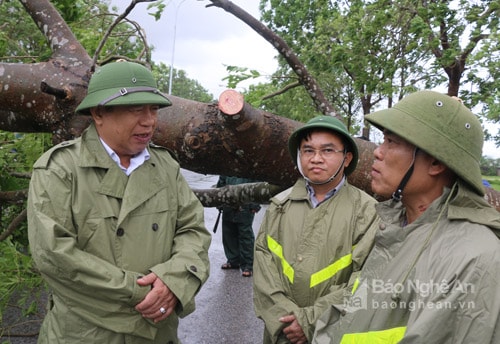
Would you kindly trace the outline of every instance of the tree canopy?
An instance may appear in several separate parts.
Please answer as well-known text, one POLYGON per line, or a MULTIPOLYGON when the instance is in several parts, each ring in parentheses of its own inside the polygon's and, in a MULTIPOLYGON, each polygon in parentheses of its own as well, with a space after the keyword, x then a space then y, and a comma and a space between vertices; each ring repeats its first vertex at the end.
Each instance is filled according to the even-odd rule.
MULTIPOLYGON (((261 0, 262 21, 272 30, 284 38, 315 77, 336 109, 340 109, 349 124, 355 124, 356 114, 361 105, 362 113, 366 114, 381 106, 388 107, 408 93, 417 89, 429 88, 444 89, 449 95, 458 96, 485 121, 500 122, 498 115, 500 51, 498 27, 500 10, 499 1, 491 0, 480 1, 458 0, 443 1, 439 0, 424 1, 416 0, 393 1, 389 0, 359 0, 337 1, 316 0, 296 1, 261 0)), ((274 92, 297 80, 287 63, 281 58, 280 68, 274 75, 274 92)), ((292 95, 283 94, 283 105, 292 103, 299 110, 292 115, 299 116, 298 111, 314 114, 311 102, 300 97, 291 102, 292 95)), ((277 101, 269 101, 262 103, 274 111, 277 101)), ((258 92, 266 87, 261 86, 249 92, 258 92)), ((356 121, 362 125, 362 115, 356 121)), ((500 137, 497 133, 497 143, 500 144, 500 137)), ((368 131, 362 134, 368 137, 368 131)))

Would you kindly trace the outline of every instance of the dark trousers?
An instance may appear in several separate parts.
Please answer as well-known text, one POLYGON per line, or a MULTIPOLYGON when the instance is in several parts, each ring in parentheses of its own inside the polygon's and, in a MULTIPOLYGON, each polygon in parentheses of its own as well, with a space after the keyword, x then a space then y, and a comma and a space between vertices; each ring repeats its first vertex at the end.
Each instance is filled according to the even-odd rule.
POLYGON ((241 269, 248 269, 252 271, 254 246, 255 238, 252 226, 254 218, 254 213, 246 209, 240 210, 227 210, 225 209, 222 216, 222 238, 224 250, 227 261, 233 265, 240 265, 241 269))

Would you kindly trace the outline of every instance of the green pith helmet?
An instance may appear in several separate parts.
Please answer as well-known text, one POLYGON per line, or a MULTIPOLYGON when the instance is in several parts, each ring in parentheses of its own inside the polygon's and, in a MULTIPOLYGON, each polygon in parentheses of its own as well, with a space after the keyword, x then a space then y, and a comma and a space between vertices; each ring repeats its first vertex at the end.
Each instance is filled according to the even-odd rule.
POLYGON ((297 166, 297 152, 300 146, 301 133, 313 129, 325 129, 330 130, 343 137, 345 143, 348 143, 346 147, 347 151, 349 151, 353 154, 353 158, 349 166, 345 168, 344 172, 347 176, 355 169, 358 162, 358 149, 355 141, 352 137, 343 123, 335 117, 329 116, 317 116, 310 120, 303 126, 295 130, 291 135, 288 141, 288 148, 293 161, 297 166))
POLYGON ((110 63, 98 68, 92 76, 88 86, 88 93, 76 110, 77 113, 90 114, 89 109, 97 106, 136 105, 149 104, 164 107, 171 105, 171 103, 157 88, 156 82, 151 72, 145 67, 137 63, 121 60, 121 61, 110 63))
POLYGON ((419 91, 404 98, 393 107, 388 109, 379 111, 365 116, 366 120, 379 128, 386 129, 401 137, 436 158, 446 165, 479 194, 484 196, 484 190, 480 168, 480 160, 482 155, 483 137, 483 131, 480 123, 474 114, 457 99, 434 91, 419 91))

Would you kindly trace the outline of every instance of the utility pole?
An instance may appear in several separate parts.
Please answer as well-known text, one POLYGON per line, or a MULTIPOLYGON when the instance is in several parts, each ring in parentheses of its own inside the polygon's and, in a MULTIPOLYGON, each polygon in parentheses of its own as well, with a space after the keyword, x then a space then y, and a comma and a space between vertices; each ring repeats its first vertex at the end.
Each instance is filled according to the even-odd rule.
POLYGON ((172 52, 170 68, 169 77, 169 81, 168 94, 171 95, 172 93, 173 74, 175 51, 176 35, 176 31, 178 12, 181 5, 186 0, 183 0, 176 6, 175 11, 174 26, 173 37, 172 52))

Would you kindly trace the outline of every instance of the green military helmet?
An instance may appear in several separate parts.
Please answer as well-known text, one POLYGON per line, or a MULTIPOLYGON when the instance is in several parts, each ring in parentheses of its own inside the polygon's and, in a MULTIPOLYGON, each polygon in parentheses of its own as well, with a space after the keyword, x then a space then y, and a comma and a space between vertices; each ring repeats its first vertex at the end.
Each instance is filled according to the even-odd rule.
POLYGON ((358 161, 358 148, 355 141, 348 131, 344 124, 336 118, 332 116, 317 116, 308 121, 305 125, 295 130, 291 135, 288 141, 288 148, 293 161, 297 166, 297 153, 300 145, 300 141, 304 132, 313 129, 317 129, 321 128, 330 130, 342 136, 344 138, 343 142, 347 144, 346 151, 353 153, 353 158, 349 166, 345 168, 344 173, 348 175, 353 172, 357 165, 358 161))
POLYGON ((140 64, 123 60, 107 64, 97 69, 91 77, 88 87, 88 93, 76 110, 77 113, 90 114, 90 108, 98 106, 135 105, 149 104, 164 107, 171 105, 167 97, 158 90, 156 82, 152 74, 147 68, 140 64))
POLYGON ((404 98, 393 107, 388 109, 379 111, 365 116, 367 121, 380 128, 389 130, 442 162, 452 170, 476 192, 480 195, 484 195, 484 190, 480 168, 480 160, 482 155, 483 137, 483 131, 480 123, 476 116, 457 99, 437 92, 425 90, 416 92, 404 98))

